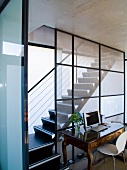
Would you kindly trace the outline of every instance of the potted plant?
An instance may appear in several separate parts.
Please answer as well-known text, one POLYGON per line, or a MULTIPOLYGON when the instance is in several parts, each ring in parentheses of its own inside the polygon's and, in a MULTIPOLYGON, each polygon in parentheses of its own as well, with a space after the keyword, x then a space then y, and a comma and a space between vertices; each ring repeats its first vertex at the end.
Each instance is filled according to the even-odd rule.
POLYGON ((83 123, 83 119, 82 115, 78 112, 73 113, 69 118, 69 120, 72 124, 72 121, 75 125, 75 132, 78 133, 80 132, 80 123, 83 123))

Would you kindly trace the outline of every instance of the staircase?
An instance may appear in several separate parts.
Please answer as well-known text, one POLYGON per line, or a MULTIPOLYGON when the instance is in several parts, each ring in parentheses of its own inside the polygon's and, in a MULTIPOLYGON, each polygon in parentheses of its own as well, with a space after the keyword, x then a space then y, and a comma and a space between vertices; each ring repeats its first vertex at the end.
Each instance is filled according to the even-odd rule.
MULTIPOLYGON (((77 83, 74 84, 74 97, 75 99, 78 98, 75 101, 74 107, 74 111, 77 112, 79 112, 86 103, 87 102, 89 97, 91 97, 97 88, 99 84, 99 72, 95 69, 91 69, 91 68, 86 71, 87 72, 82 72, 82 78, 81 76, 77 78, 77 83), (81 99, 78 99, 79 98, 81 99)), ((71 101, 68 100, 72 98, 72 89, 67 89, 67 95, 62 95, 61 97, 63 100, 63 101, 57 102, 57 130, 67 127, 69 124, 68 119, 70 115, 71 113, 72 115, 72 105, 71 101), (68 99, 66 100, 63 99, 68 99)), ((41 126, 35 126, 34 129, 36 133, 40 133, 36 131, 43 131, 43 128, 45 129, 46 128, 48 132, 48 127, 51 127, 52 131, 55 127, 55 110, 49 110, 49 117, 43 117, 41 118, 43 125, 43 127, 41 126)), ((112 67, 115 62, 110 56, 109 58, 108 56, 107 61, 105 57, 103 57, 101 62, 102 66, 100 66, 104 69, 108 69, 108 70, 112 67)), ((91 67, 98 68, 99 66, 99 64, 98 59, 94 58, 95 62, 91 63, 91 67)), ((101 71, 101 81, 104 79, 107 74, 107 72, 101 71)))
POLYGON ((38 126, 34 126, 35 134, 29 134, 29 169, 34 170, 69 170, 69 167, 62 167, 60 163, 61 154, 57 153, 56 154, 53 148, 54 146, 55 130, 55 126, 54 115, 53 117, 52 112, 49 111, 50 115, 50 118, 48 119, 42 118, 42 120, 43 124, 38 126), (50 121, 47 121, 48 120, 50 121))
POLYGON ((59 170, 60 168, 60 154, 57 153, 57 155, 53 150, 54 143, 51 139, 44 135, 44 136, 41 134, 37 135, 33 134, 30 134, 29 137, 29 169, 36 170, 51 170, 53 166, 54 168, 54 170, 59 170))
MULTIPOLYGON (((54 106, 54 99, 53 97, 54 95, 52 91, 54 89, 50 89, 50 84, 54 81, 54 77, 51 76, 49 79, 48 77, 46 82, 45 80, 45 84, 39 85, 39 89, 42 86, 48 88, 48 90, 46 89, 47 93, 40 89, 41 93, 39 91, 38 93, 38 88, 35 90, 37 95, 36 100, 31 97, 30 101, 32 102, 35 101, 34 107, 32 107, 30 111, 32 111, 32 115, 30 119, 33 119, 33 123, 29 124, 34 128, 34 133, 29 135, 29 169, 34 169, 49 170, 53 169, 54 170, 60 169, 60 159, 61 155, 53 151, 54 142, 55 134, 55 125, 56 113, 54 109, 50 109, 54 106), (38 100, 38 96, 42 96, 41 95, 43 96, 50 95, 50 98, 47 98, 45 103, 42 102, 44 98, 42 98, 38 100), (36 125, 36 120, 37 120, 40 119, 41 123, 38 124, 40 125, 36 125), (42 105, 45 105, 45 110, 43 111, 42 112, 42 105), (49 113, 47 114, 46 115, 42 117, 43 112, 49 113), (42 95, 42 91, 44 94, 42 95), (53 98, 52 100, 50 99, 53 98), (52 77, 52 81, 51 80, 52 77)), ((82 72, 82 76, 78 76, 77 79, 76 83, 74 85, 74 98, 78 98, 75 100, 74 107, 74 111, 76 112, 80 112, 80 111, 87 102, 89 98, 93 95, 99 84, 99 73, 96 69, 99 65, 99 61, 95 58, 91 65, 92 68, 88 69, 86 69, 85 73, 83 70, 82 72)), ((68 127, 70 123, 69 123, 68 119, 70 115, 71 113, 72 115, 72 104, 70 98, 71 100, 72 94, 72 90, 71 88, 67 88, 67 95, 62 95, 61 97, 62 101, 57 102, 57 130, 68 127)), ((109 69, 114 65, 115 61, 110 57, 106 57, 108 58, 103 57, 101 63, 102 64, 101 68, 110 70, 109 69)), ((101 71, 101 81, 104 79, 107 74, 107 72, 101 71)), ((57 140, 59 140, 61 136, 61 132, 59 132, 57 136, 57 140)), ((64 168, 68 170, 68 167, 64 168)), ((55 73, 51 73, 52 75, 55 73)), ((59 72, 58 75, 60 75, 59 72)))

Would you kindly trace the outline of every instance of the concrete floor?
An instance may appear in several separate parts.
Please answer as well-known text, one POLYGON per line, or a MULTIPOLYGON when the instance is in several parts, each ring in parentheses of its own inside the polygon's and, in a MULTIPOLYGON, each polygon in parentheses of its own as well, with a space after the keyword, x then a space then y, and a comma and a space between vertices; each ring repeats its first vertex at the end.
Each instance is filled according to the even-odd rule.
MULTIPOLYGON (((94 170, 113 170, 113 161, 112 157, 109 157, 105 159, 105 164, 103 160, 99 163, 96 165, 95 166, 94 170)), ((115 165, 116 170, 124 170, 125 169, 124 162, 120 161, 122 160, 116 159, 115 158, 116 162, 115 161, 116 165, 115 163, 116 167, 115 165)))
MULTIPOLYGON (((94 165, 94 166, 93 170, 113 170, 113 161, 112 157, 109 157, 105 158, 105 163, 104 160, 101 160, 98 164, 94 165)), ((87 159, 84 159, 80 161, 69 166, 70 170, 87 170, 87 159)), ((123 162, 120 160, 116 158, 115 160, 116 160, 115 164, 116 170, 125 170, 124 162, 123 162)), ((127 162, 126 164, 126 170, 127 170, 127 162)))

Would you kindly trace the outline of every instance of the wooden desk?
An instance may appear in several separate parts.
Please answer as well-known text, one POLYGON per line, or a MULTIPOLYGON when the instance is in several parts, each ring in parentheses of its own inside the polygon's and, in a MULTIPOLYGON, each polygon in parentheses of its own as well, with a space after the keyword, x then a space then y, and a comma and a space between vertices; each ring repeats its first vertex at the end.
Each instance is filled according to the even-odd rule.
POLYGON ((85 131, 82 125, 80 134, 76 135, 74 131, 70 130, 67 130, 62 132, 64 135, 64 141, 62 143, 63 156, 64 162, 65 167, 67 164, 67 157, 66 146, 70 144, 86 152, 87 153, 88 161, 88 170, 92 170, 93 160, 93 156, 92 151, 102 145, 113 140, 119 136, 124 130, 124 126, 121 124, 115 123, 111 123, 111 127, 103 131, 98 133, 90 131, 86 132, 85 131))

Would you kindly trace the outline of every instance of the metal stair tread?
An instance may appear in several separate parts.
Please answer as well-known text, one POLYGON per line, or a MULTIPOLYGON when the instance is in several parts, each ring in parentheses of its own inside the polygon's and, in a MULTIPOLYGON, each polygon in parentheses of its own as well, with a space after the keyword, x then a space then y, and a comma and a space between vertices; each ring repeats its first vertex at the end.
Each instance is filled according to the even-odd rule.
MULTIPOLYGON (((63 112, 57 111, 57 114, 65 115, 69 115, 65 112, 63 112)), ((69 95, 68 97, 70 97, 69 95)), ((54 112, 55 112, 55 111, 54 110, 54 112)))
MULTIPOLYGON (((50 117, 45 117, 44 119, 47 121, 52 123, 55 124, 55 121, 50 119, 50 117)), ((62 126, 63 124, 63 122, 61 122, 57 121, 57 125, 58 125, 62 126)), ((68 115, 67 113, 66 115, 68 115)))
POLYGON ((56 123, 55 122, 54 120, 49 118, 50 117, 42 117, 41 119, 42 121, 45 120, 52 123, 56 123))
POLYGON ((45 147, 51 145, 55 144, 54 143, 53 141, 48 139, 49 138, 42 138, 41 136, 35 135, 35 132, 34 134, 30 134, 28 135, 29 141, 29 152, 30 152, 36 149, 41 149, 39 148, 45 147))
POLYGON ((45 133, 53 137, 55 137, 55 134, 53 129, 48 127, 43 128, 43 125, 37 125, 39 126, 34 126, 35 129, 36 127, 36 129, 45 133))
POLYGON ((53 150, 51 156, 48 157, 39 161, 29 165, 29 169, 31 169, 43 164, 49 162, 54 159, 62 156, 60 155, 62 154, 57 153, 56 154, 53 150))

